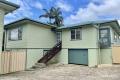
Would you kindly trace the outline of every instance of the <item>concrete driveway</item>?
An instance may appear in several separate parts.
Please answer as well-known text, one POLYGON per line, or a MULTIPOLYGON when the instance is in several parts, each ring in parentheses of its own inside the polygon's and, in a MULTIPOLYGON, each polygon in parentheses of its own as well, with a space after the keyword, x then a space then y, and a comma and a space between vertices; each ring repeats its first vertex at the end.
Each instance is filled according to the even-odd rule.
POLYGON ((90 68, 86 66, 76 65, 50 65, 52 66, 47 66, 49 67, 41 69, 37 69, 33 71, 25 71, 9 74, 0 76, 0 80, 120 80, 120 66, 116 66, 103 68, 90 68))

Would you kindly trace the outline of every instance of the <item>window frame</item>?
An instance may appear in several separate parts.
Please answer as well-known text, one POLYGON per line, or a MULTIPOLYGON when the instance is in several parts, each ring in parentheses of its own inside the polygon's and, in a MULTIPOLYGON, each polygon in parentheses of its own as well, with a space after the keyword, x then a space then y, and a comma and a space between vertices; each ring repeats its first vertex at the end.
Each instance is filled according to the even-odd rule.
POLYGON ((58 42, 62 41, 62 32, 61 31, 57 31, 56 33, 57 41, 58 42), (58 36, 58 34, 59 34, 59 35, 58 36))
POLYGON ((9 30, 8 31, 8 40, 11 41, 17 41, 22 40, 22 38, 23 28, 21 27, 16 27, 18 28, 13 28, 9 30), (12 39, 11 36, 12 35, 11 32, 16 29, 17 29, 18 30, 17 39, 12 39))
POLYGON ((103 47, 103 43, 105 42, 102 42, 101 48, 111 47, 111 39, 110 28, 100 28, 99 31, 99 38, 100 40, 107 39, 108 40, 108 44, 107 42, 108 45, 104 45, 103 47), (101 32, 100 31, 103 30, 107 30, 107 36, 103 37, 101 37, 101 32))
POLYGON ((71 41, 80 40, 82 40, 82 28, 75 28, 75 29, 71 29, 71 41), (77 40, 77 34, 78 36, 77 31, 79 31, 79 38, 77 40), (73 34, 72 35, 72 30, 74 30, 75 33, 73 34), (74 36, 74 39, 72 39, 72 36, 74 36))

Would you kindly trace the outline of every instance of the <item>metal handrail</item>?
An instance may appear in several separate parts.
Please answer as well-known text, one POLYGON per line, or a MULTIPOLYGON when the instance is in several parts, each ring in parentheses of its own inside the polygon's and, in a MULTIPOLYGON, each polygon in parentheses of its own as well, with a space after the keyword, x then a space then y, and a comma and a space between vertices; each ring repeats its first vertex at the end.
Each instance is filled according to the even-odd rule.
POLYGON ((60 51, 62 46, 61 47, 62 43, 61 41, 59 42, 50 50, 37 62, 46 63, 53 57, 60 51))

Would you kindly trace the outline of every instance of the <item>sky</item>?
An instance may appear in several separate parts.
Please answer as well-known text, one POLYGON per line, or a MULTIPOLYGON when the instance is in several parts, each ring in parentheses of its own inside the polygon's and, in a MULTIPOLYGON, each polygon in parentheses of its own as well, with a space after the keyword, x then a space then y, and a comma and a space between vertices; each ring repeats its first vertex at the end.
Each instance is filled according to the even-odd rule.
POLYGON ((9 23, 22 18, 26 17, 40 21, 46 23, 48 22, 48 19, 44 18, 39 18, 40 15, 46 13, 42 10, 45 9, 50 9, 52 7, 60 7, 62 12, 62 14, 64 18, 64 24, 67 25, 79 23, 88 21, 103 20, 107 20, 120 19, 120 0, 6 0, 14 3, 15 3, 21 6, 20 7, 20 8, 16 10, 11 13, 7 14, 5 17, 5 24, 9 23))

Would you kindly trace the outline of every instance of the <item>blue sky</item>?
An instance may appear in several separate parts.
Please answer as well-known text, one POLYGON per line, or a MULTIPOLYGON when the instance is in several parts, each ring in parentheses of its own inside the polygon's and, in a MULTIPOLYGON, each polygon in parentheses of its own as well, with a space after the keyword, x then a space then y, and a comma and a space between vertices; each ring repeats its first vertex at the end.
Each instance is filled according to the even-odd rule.
POLYGON ((49 20, 44 18, 39 19, 39 15, 44 14, 44 11, 41 9, 48 9, 53 6, 56 7, 60 7, 62 11, 64 19, 64 23, 65 25, 78 23, 88 21, 100 20, 104 20, 119 19, 120 17, 120 0, 6 0, 14 3, 15 3, 21 6, 20 7, 20 8, 12 13, 11 13, 7 15, 6 14, 5 20, 5 24, 22 18, 27 17, 37 20, 41 21, 42 22, 46 22, 49 20))

